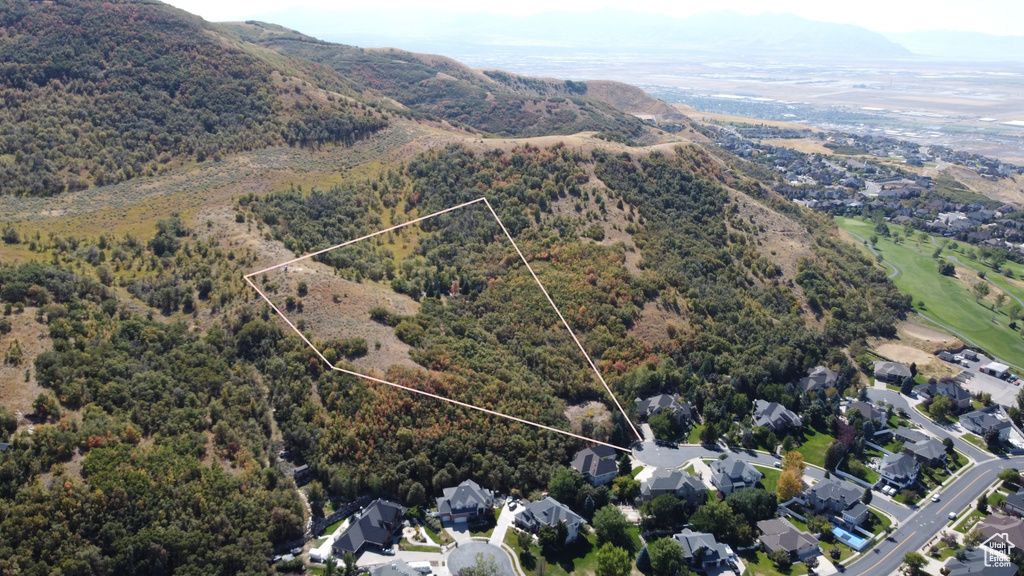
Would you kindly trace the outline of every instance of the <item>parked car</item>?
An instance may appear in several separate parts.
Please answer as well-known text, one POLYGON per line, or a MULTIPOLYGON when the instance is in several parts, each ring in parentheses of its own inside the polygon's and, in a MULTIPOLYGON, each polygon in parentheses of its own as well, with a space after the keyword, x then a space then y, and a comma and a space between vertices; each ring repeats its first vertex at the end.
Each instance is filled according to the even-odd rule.
POLYGON ((948 516, 948 517, 950 520, 954 520, 957 518, 957 514, 954 512, 950 512, 948 516))
POLYGON ((953 356, 953 362, 959 364, 964 361, 964 357, 963 356, 958 354, 953 356))
POLYGON ((777 468, 781 469, 782 467, 782 463, 779 461, 775 461, 773 464, 774 467, 777 468))
POLYGON ((932 502, 938 502, 940 501, 940 497, 938 494, 934 494, 931 499, 932 502))

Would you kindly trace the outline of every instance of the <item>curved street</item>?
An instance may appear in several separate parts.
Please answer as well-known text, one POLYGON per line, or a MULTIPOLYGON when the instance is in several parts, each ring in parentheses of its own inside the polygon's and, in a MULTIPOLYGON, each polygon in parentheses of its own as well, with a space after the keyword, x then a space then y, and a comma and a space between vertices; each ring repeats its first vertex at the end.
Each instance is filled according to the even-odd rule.
MULTIPOLYGON (((1008 457, 997 457, 961 439, 946 427, 938 425, 912 409, 905 397, 896 392, 882 389, 869 389, 868 394, 873 403, 881 400, 905 410, 913 422, 939 439, 951 438, 957 448, 976 463, 960 476, 941 487, 939 502, 932 502, 925 497, 917 507, 908 507, 877 495, 870 504, 897 519, 897 527, 888 538, 880 541, 870 550, 845 567, 837 566, 840 571, 851 576, 884 575, 895 573, 899 568, 907 551, 920 551, 949 524, 948 514, 972 508, 975 501, 997 478, 998 472, 1010 467, 1019 468, 1024 467, 1024 456, 1008 457)), ((738 459, 771 468, 780 457, 759 451, 730 449, 697 445, 681 445, 677 448, 658 446, 653 441, 637 444, 632 453, 639 462, 661 468, 677 468, 693 458, 716 458, 723 454, 729 454, 738 459)), ((805 474, 817 480, 825 477, 822 469, 809 465, 805 474)))

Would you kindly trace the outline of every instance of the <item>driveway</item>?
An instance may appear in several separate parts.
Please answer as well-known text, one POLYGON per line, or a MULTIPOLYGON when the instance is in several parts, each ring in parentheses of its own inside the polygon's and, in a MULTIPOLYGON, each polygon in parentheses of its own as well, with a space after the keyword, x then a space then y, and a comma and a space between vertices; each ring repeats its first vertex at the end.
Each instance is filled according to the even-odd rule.
POLYGON ((501 512, 496 521, 496 525, 489 540, 490 544, 500 547, 510 526, 514 523, 516 511, 510 511, 507 506, 501 509, 501 512))

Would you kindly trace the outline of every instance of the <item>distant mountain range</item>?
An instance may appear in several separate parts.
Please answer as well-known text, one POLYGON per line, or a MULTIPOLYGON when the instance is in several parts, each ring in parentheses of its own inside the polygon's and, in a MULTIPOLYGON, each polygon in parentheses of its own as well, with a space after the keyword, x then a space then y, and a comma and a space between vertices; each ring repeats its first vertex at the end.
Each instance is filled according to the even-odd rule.
POLYGON ((673 53, 775 59, 820 60, 841 57, 845 59, 901 59, 930 56, 962 60, 1024 60, 1024 37, 1003 37, 957 32, 929 32, 888 36, 857 26, 808 20, 791 14, 764 13, 750 16, 731 11, 710 12, 685 18, 675 18, 630 10, 604 9, 586 13, 552 12, 526 16, 430 11, 394 12, 378 8, 329 11, 311 8, 293 8, 257 16, 261 20, 276 22, 330 41, 366 46, 395 46, 418 51, 442 51, 447 47, 479 46, 486 49, 531 52, 562 49, 594 52, 673 53))

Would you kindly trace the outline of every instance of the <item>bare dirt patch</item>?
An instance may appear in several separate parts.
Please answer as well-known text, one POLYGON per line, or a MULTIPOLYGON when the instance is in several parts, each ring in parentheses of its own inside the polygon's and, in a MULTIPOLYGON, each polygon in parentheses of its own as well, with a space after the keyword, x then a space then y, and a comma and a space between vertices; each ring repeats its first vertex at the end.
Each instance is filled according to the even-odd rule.
MULTIPOLYGON (((36 308, 26 308, 22 314, 13 314, 7 317, 12 325, 12 331, 0 338, 0 355, 6 355, 13 341, 18 340, 23 353, 23 360, 19 366, 0 364, 0 403, 12 412, 18 411, 27 416, 33 412, 32 404, 35 399, 44 389, 35 382, 34 361, 39 354, 52 348, 52 344, 47 325, 35 322, 36 308), (30 379, 26 382, 25 373, 30 372, 30 379)), ((20 418, 19 426, 30 424, 26 418, 20 418)))
POLYGON ((396 337, 392 328, 371 320, 370 309, 380 306, 395 314, 412 315, 419 311, 419 303, 406 296, 395 293, 389 285, 365 280, 358 282, 335 275, 333 269, 309 259, 268 273, 269 280, 277 286, 277 292, 266 294, 292 322, 304 326, 313 337, 314 342, 330 338, 364 338, 368 348, 367 355, 350 360, 357 369, 368 372, 374 369, 382 374, 392 365, 419 367, 409 357, 410 347, 396 337), (302 302, 302 309, 287 309, 286 300, 289 295, 302 302), (305 281, 309 292, 301 298, 296 293, 300 281, 305 281))
POLYGON ((900 338, 912 343, 916 347, 934 353, 940 350, 947 349, 954 349, 964 346, 963 342, 955 337, 932 328, 909 322, 905 322, 898 327, 898 334, 900 338))
POLYGON ((564 414, 569 421, 572 431, 600 441, 607 441, 611 430, 611 413, 605 405, 596 401, 567 407, 564 414), (583 425, 588 419, 590 424, 583 425))
POLYGON ((937 359, 934 355, 914 347, 895 343, 886 343, 873 347, 879 354, 894 361, 908 365, 915 364, 920 375, 927 377, 933 377, 938 378, 955 375, 960 371, 937 359))
POLYGON ((808 154, 818 154, 831 155, 835 152, 825 147, 823 142, 815 138, 800 138, 798 139, 777 139, 761 140, 760 143, 774 146, 787 148, 808 154))
POLYGON ((639 319, 635 321, 629 333, 647 342, 654 343, 665 342, 671 339, 670 330, 676 330, 682 331, 689 325, 686 318, 673 310, 667 309, 658 302, 649 302, 644 306, 639 319))

